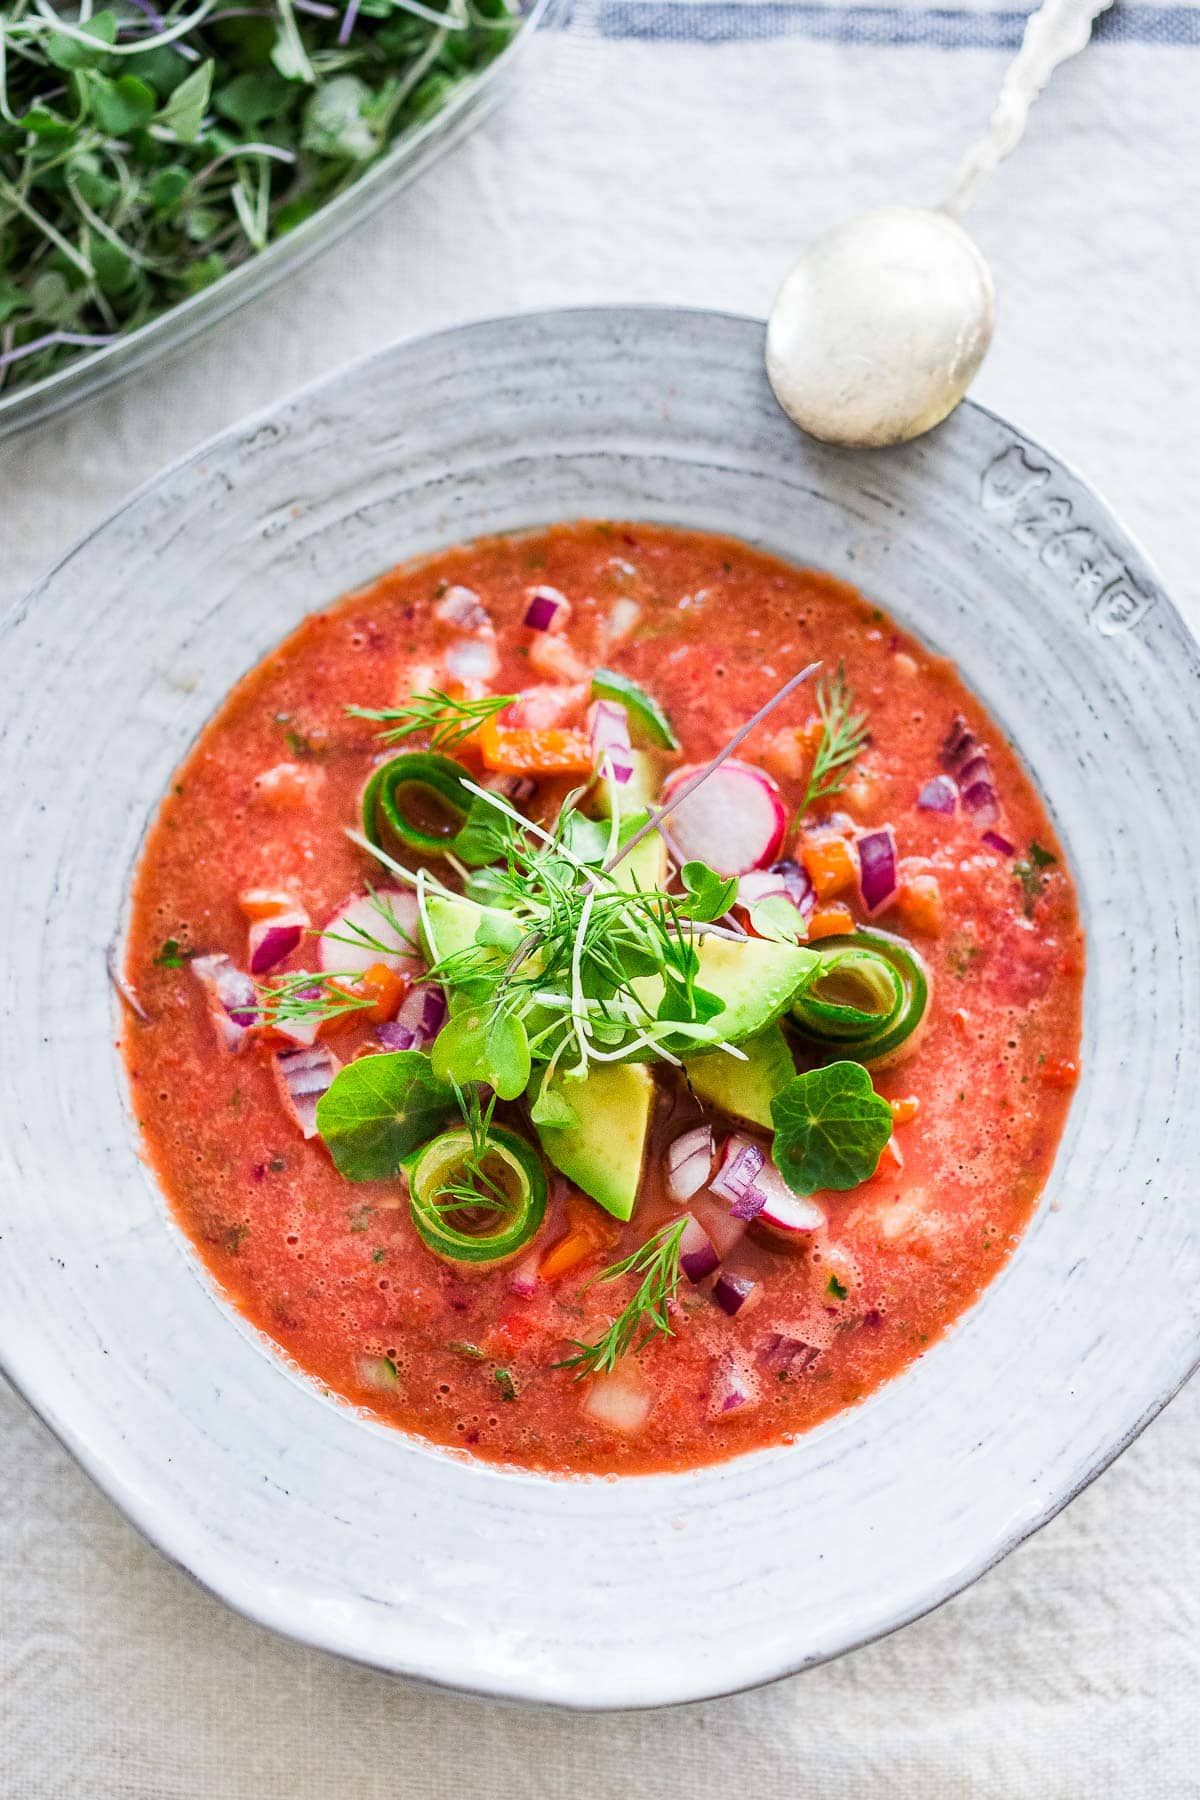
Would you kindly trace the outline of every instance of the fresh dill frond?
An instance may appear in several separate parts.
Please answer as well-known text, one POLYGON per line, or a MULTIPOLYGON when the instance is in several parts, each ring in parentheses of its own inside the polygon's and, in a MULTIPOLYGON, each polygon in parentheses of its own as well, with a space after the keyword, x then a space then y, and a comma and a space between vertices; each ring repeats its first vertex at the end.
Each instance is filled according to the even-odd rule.
POLYGON ((471 1148, 459 1166, 460 1179, 446 1181, 433 1195, 432 1204, 440 1214, 449 1215, 460 1212, 500 1213, 511 1210, 512 1201, 506 1191, 487 1173, 485 1162, 491 1148, 490 1134, 496 1099, 493 1092, 484 1106, 477 1084, 464 1087, 452 1082, 458 1105, 471 1140, 471 1148))
POLYGON ((477 699, 459 699, 435 689, 413 696, 401 706, 382 709, 369 709, 349 704, 346 709, 348 716, 386 724, 389 728, 379 734, 381 741, 387 744, 397 743, 417 733, 428 734, 431 749, 447 750, 458 746, 484 723, 497 715, 516 700, 515 694, 488 696, 477 699))
POLYGON ((368 1009, 377 1004, 377 996, 356 993, 352 987, 341 985, 355 983, 358 978, 357 972, 345 971, 325 974, 302 972, 256 983, 259 997, 257 1012, 261 1023, 283 1025, 322 1024, 352 1012, 368 1009))
POLYGON ((835 674, 820 681, 817 688, 817 706, 822 725, 822 731, 800 810, 801 818, 815 805, 837 795, 844 788, 850 768, 868 741, 866 710, 855 712, 853 693, 846 681, 843 666, 840 662, 835 674))
POLYGON ((677 1291, 680 1279, 680 1244, 688 1220, 681 1219, 664 1226, 631 1255, 592 1278, 596 1282, 611 1282, 631 1273, 644 1277, 631 1300, 600 1338, 590 1344, 572 1339, 577 1353, 553 1366, 574 1369, 576 1381, 587 1375, 612 1373, 618 1361, 630 1353, 639 1354, 657 1337, 674 1336, 667 1306, 677 1291))
POLYGON ((420 955, 420 947, 407 928, 400 923, 389 894, 377 892, 368 882, 367 895, 372 907, 395 936, 395 940, 388 942, 376 936, 368 927, 353 920, 340 919, 341 929, 325 929, 313 935, 356 949, 367 949, 384 961, 397 954, 397 940, 415 955, 420 955))

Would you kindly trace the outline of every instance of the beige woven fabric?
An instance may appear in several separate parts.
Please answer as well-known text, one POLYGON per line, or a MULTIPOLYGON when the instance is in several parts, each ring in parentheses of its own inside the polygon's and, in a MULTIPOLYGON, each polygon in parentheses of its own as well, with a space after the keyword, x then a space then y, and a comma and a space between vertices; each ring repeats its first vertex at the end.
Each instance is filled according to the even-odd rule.
MULTIPOLYGON (((410 1688, 271 1638, 227 1612, 156 1557, 93 1489, 14 1394, 0 1384, 0 1800, 621 1800, 668 1793, 752 1800, 1095 1800, 1183 1800, 1200 1794, 1200 1388, 1191 1390, 1071 1509, 964 1597, 890 1640, 772 1690, 669 1714, 595 1718, 549 1715, 410 1688)), ((867 203, 936 197, 988 106, 1004 58, 998 51, 876 48, 787 39, 697 46, 574 34, 539 44, 518 97, 435 174, 329 257, 173 362, 0 450, 0 604, 9 601, 140 479, 239 415, 392 336, 516 307, 604 300, 671 300, 763 313, 790 257, 813 230, 867 203)), ((1061 73, 1016 162, 982 196, 974 223, 1001 282, 1000 336, 977 393, 1081 466, 1148 546, 1171 589, 1200 627, 1195 527, 1200 409, 1200 49, 1106 43, 1061 73)))

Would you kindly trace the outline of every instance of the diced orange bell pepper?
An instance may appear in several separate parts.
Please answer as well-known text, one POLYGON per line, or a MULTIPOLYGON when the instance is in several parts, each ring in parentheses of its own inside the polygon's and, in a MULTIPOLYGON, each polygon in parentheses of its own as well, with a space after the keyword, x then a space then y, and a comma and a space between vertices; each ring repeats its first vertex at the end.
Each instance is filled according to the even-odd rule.
POLYGON ((1078 1065, 1074 1060, 1067 1058, 1053 1058, 1045 1061, 1038 1069, 1039 1080, 1046 1086, 1062 1089, 1070 1089, 1077 1083, 1079 1071, 1078 1065))
POLYGON ((920 1099, 916 1096, 909 1096, 899 1099, 894 1099, 889 1102, 895 1125, 901 1125, 910 1122, 917 1117, 920 1109, 920 1099))
POLYGON ((900 1172, 904 1165, 903 1155, 893 1136, 889 1139, 882 1152, 872 1180, 886 1179, 900 1172))
POLYGON ((940 934, 942 923, 942 911, 940 891, 937 879, 934 875, 925 874, 912 877, 901 885, 895 904, 903 921, 910 929, 927 936, 936 936, 940 934))
POLYGON ((485 722, 475 735, 485 767, 492 772, 519 775, 574 775, 591 773, 595 764, 590 739, 581 731, 562 729, 503 728, 493 719, 485 722))
POLYGON ((840 903, 831 906, 818 908, 810 918, 808 926, 808 937, 810 942, 827 937, 852 933, 855 928, 855 921, 848 907, 840 903))
POLYGON ((586 1231, 577 1229, 569 1232, 562 1238, 544 1255, 539 1264, 538 1272, 541 1279, 549 1281, 556 1280, 584 1261, 595 1253, 596 1245, 593 1239, 586 1231))
POLYGON ((294 896, 281 890, 256 888, 241 890, 238 895, 238 905, 245 918, 252 923, 296 910, 298 903, 294 896))
POLYGON ((393 1018, 410 985, 407 978, 383 963, 376 963, 368 968, 359 979, 357 985, 362 993, 373 998, 374 1003, 365 1016, 373 1024, 381 1024, 393 1018))
MULTIPOLYGON (((346 1035, 362 1024, 369 1015, 368 1009, 352 1006, 345 1012, 321 1020, 316 1032, 317 1038, 321 1041, 346 1035)), ((327 996, 344 998, 348 1001, 357 1001, 361 996, 357 985, 329 980, 324 984, 327 996)))
POLYGON ((819 901, 832 897, 855 885, 858 877, 857 865, 848 844, 840 837, 813 838, 801 849, 801 860, 812 881, 819 901))

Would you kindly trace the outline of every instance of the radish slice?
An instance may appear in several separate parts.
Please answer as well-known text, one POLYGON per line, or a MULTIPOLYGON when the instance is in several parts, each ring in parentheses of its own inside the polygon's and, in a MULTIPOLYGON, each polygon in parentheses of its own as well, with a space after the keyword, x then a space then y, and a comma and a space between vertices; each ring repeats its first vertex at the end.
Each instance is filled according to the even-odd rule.
POLYGON ((690 1216, 680 1239, 680 1268, 688 1280, 694 1285, 698 1285, 718 1268, 720 1259, 709 1235, 694 1217, 690 1216))
POLYGON ((763 1204, 757 1215, 757 1222, 785 1234, 811 1233, 824 1227, 827 1223, 825 1214, 810 1198, 797 1195, 791 1190, 773 1163, 768 1162, 756 1182, 756 1187, 764 1196, 763 1204))
MULTIPOLYGON (((786 831, 787 814, 777 785, 764 771, 732 758, 721 766, 671 813, 667 830, 681 861, 700 860, 724 877, 740 876, 770 863, 777 856, 786 831)), ((662 790, 664 806, 698 771, 696 767, 677 770, 662 790)))
POLYGON ((619 785, 627 784, 635 770, 626 708, 617 702, 601 699, 594 702, 588 712, 588 727, 597 773, 603 774, 606 760, 611 770, 613 779, 619 785))
POLYGON ((668 1188, 672 1198, 679 1202, 687 1201, 708 1183, 713 1161, 714 1149, 711 1127, 706 1125, 685 1133, 671 1144, 667 1152, 668 1188))
POLYGON ((762 1285, 748 1276, 722 1270, 712 1288, 712 1299, 728 1317, 738 1316, 751 1310, 762 1298, 762 1285))
POLYGON ((757 1379, 745 1359, 731 1352, 721 1359, 711 1395, 709 1410, 711 1418, 718 1419, 758 1404, 760 1397, 757 1379))
POLYGON ((599 1423, 623 1435, 635 1435, 645 1423, 651 1408, 651 1396, 639 1386, 635 1386, 625 1374, 594 1377, 588 1384, 581 1409, 599 1423))
POLYGON ((536 1251, 513 1266, 509 1274, 508 1283, 509 1291, 520 1297, 530 1298, 537 1292, 539 1281, 538 1272, 542 1251, 536 1251))
POLYGON ((274 1070, 284 1103, 305 1138, 310 1139, 317 1135, 317 1102, 330 1086, 342 1063, 322 1044, 310 1047, 278 1052, 273 1056, 274 1070))
POLYGON ((429 984, 423 984, 413 988, 405 998, 393 1020, 380 1025, 377 1029, 377 1038, 388 1051, 422 1050, 436 1038, 446 1019, 447 1003, 443 989, 429 984))
POLYGON ((188 966, 205 991, 209 1007, 209 1014, 222 1046, 235 1054, 243 1048, 247 1032, 258 1019, 258 991, 252 979, 235 965, 227 955, 215 954, 192 959, 188 966))
POLYGON ((776 1371, 785 1371, 791 1374, 801 1374, 811 1367, 820 1354, 820 1348, 796 1337, 776 1332, 771 1334, 763 1341, 762 1360, 769 1367, 776 1371))
POLYGON ((892 827, 888 826, 860 835, 857 840, 860 891, 864 906, 869 914, 875 914, 888 905, 894 898, 898 888, 896 843, 892 827))
POLYGON ((251 925, 248 935, 249 969, 252 975, 261 975, 269 972, 296 950, 310 924, 309 915, 298 909, 259 919, 251 925))
POLYGON ((323 972, 359 974, 380 962, 394 971, 414 977, 423 972, 424 966, 419 947, 419 910, 414 893, 404 889, 376 889, 374 894, 355 895, 330 917, 320 939, 319 959, 323 972))

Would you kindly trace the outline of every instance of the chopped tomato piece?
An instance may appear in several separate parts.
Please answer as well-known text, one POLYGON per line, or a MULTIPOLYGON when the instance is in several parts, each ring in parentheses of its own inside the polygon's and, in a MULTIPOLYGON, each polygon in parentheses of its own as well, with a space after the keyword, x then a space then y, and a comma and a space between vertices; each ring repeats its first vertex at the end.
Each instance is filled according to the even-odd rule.
POLYGON ((552 1281, 567 1273, 594 1254, 597 1247, 594 1239, 586 1230, 577 1229, 569 1232, 548 1251, 539 1264, 539 1275, 543 1280, 552 1281))
POLYGON ((565 638, 546 632, 538 635, 530 647, 529 663, 539 674, 560 681, 572 683, 583 682, 590 677, 589 667, 579 657, 565 638))
POLYGON ((486 1341, 489 1347, 504 1352, 519 1349, 539 1328, 535 1322, 526 1315, 518 1312, 510 1312, 501 1316, 487 1333, 486 1341))
POLYGON ((1061 1089, 1070 1089, 1077 1083, 1079 1071, 1078 1065, 1074 1060, 1067 1058, 1052 1058, 1045 1061, 1039 1068, 1039 1078, 1043 1085, 1061 1089))
POLYGON ((952 1015, 956 1027, 962 1037, 969 1038, 971 1034, 970 1016, 965 1008, 957 1008, 952 1015))
POLYGON ((826 937, 852 933, 855 928, 854 917, 847 906, 840 904, 818 908, 810 918, 808 926, 808 937, 810 942, 826 937))
POLYGON ((905 1124, 916 1118, 920 1109, 920 1099, 914 1095, 898 1099, 893 1099, 889 1103, 893 1116, 894 1123, 898 1125, 905 1124))
POLYGON ((763 765, 774 775, 782 779, 799 781, 806 774, 811 762, 811 751, 801 730, 786 728, 773 734, 763 747, 760 759, 763 765))
POLYGON ((496 773, 539 775, 570 775, 592 773, 594 760, 590 740, 582 731, 559 729, 503 728, 494 719, 484 722, 476 736, 485 767, 496 773))
POLYGON ((839 894, 857 882, 858 870, 852 853, 846 841, 840 837, 810 839, 801 850, 801 860, 813 883, 819 900, 823 900, 839 894))
POLYGON ((896 903, 897 909, 906 925, 912 930, 927 936, 939 936, 942 925, 942 909, 939 885, 936 876, 926 874, 911 877, 901 885, 896 903))
POLYGON ((406 977, 382 963, 372 964, 359 978, 357 985, 362 993, 373 998, 374 1003, 365 1016, 371 1024, 381 1024, 393 1018, 410 985, 406 977))

